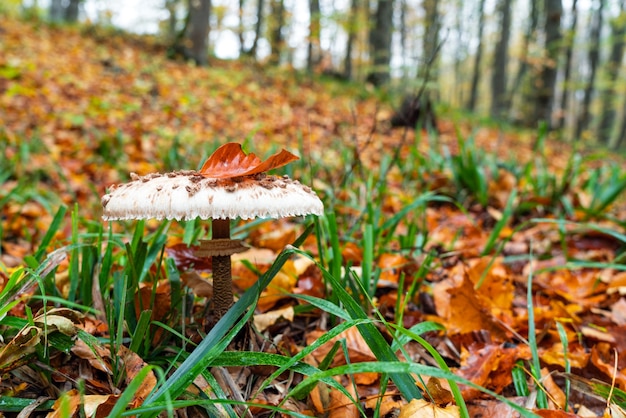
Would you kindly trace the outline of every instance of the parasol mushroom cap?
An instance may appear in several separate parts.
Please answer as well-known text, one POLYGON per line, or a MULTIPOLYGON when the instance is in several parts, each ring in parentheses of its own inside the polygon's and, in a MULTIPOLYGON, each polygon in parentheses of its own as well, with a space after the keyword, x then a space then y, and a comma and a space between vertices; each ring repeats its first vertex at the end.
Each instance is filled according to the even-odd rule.
POLYGON ((276 218, 323 214, 323 204, 313 190, 286 176, 278 177, 261 173, 248 176, 229 178, 211 178, 196 171, 181 171, 165 174, 154 173, 144 176, 131 175, 132 182, 112 187, 108 194, 102 196, 103 220, 172 219, 180 220, 241 218, 245 220, 256 218, 276 218))

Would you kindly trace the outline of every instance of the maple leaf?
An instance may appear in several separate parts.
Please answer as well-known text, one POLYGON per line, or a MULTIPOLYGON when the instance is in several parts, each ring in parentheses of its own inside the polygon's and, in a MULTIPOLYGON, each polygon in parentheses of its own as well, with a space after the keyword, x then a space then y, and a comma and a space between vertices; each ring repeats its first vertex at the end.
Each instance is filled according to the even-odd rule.
POLYGON ((285 165, 298 159, 298 157, 284 149, 263 161, 253 153, 247 154, 244 153, 240 144, 236 143, 226 143, 218 148, 205 162, 200 170, 200 174, 205 177, 212 178, 228 178, 248 176, 265 172, 285 165))

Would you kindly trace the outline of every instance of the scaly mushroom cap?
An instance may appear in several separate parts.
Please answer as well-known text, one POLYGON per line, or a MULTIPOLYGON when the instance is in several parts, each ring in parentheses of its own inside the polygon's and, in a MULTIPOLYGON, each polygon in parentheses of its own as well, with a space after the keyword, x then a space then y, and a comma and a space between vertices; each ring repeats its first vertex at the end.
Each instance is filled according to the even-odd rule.
POLYGON ((286 176, 280 177, 266 175, 262 173, 242 177, 228 178, 209 178, 196 171, 180 171, 164 174, 155 173, 140 177, 132 174, 132 182, 112 187, 108 194, 102 197, 103 220, 160 219, 190 220, 195 218, 208 219, 222 219, 231 218, 251 219, 256 217, 265 218, 279 218, 312 214, 323 215, 323 204, 313 190, 286 176))

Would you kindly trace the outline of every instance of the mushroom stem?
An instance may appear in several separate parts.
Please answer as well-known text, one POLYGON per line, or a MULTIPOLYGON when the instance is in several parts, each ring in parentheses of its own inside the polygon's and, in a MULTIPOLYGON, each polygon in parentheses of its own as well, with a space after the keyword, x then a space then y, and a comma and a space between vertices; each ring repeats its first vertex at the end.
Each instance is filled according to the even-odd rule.
MULTIPOLYGON (((215 316, 217 320, 220 318, 229 310, 233 303, 232 277, 231 264, 231 255, 224 256, 212 256, 213 281, 214 293, 213 291, 215 316)), ((230 239, 230 221, 227 217, 226 219, 212 219, 212 239, 230 239)))

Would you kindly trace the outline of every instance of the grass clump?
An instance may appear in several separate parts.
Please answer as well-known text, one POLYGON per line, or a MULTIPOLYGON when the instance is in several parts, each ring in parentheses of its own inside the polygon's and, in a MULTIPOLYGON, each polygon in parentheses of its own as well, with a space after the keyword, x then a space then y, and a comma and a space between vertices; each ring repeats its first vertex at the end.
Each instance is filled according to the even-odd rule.
MULTIPOLYGON (((58 119, 37 120, 41 130, 19 130, 10 119, 0 143, 1 188, 0 329, 1 412, 13 412, 32 406, 40 392, 57 401, 38 404, 37 410, 72 414, 99 395, 105 397, 111 416, 155 416, 185 408, 208 416, 321 415, 350 405, 359 416, 385 416, 420 398, 439 406, 454 404, 462 417, 503 404, 527 417, 546 407, 572 411, 580 404, 602 413, 590 395, 601 396, 617 408, 623 407, 621 394, 610 395, 612 347, 605 342, 622 331, 611 308, 620 301, 625 243, 621 199, 626 177, 620 165, 598 164, 594 157, 574 153, 558 156, 543 130, 532 134, 540 145, 535 149, 492 129, 460 126, 439 133, 389 130, 373 117, 379 104, 371 97, 343 95, 341 89, 318 92, 313 80, 298 90, 294 80, 260 75, 238 63, 220 63, 208 71, 168 62, 144 63, 145 56, 130 48, 124 59, 115 55, 116 72, 102 70, 99 58, 84 59, 84 83, 103 97, 90 102, 88 117, 71 107, 58 119), (302 159, 283 171, 311 185, 325 201, 326 213, 321 218, 278 222, 259 221, 233 223, 233 235, 249 242, 254 251, 235 265, 238 300, 213 328, 205 330, 202 324, 211 295, 206 289, 211 267, 193 255, 193 247, 208 234, 206 223, 197 221, 104 223, 99 220, 100 198, 106 187, 136 171, 141 173, 196 167, 216 145, 232 138, 244 138, 245 145, 260 154, 288 146, 298 149, 302 159), (142 79, 129 94, 114 87, 135 78, 142 79), (75 158, 83 134, 88 138, 82 159, 75 158), (58 126, 60 139, 49 139, 50 126, 58 126), (263 328, 249 325, 275 314, 263 328), (501 140, 514 156, 493 145, 501 140), (228 83, 231 72, 237 72, 237 86, 228 83), (524 408, 515 402, 514 395, 524 397, 524 408), (89 372, 88 376, 71 374, 78 369, 89 372), (96 81, 108 87, 106 97, 96 81), (91 79, 98 68, 103 78, 91 79), (68 145, 70 153, 55 152, 68 145), (155 130, 145 121, 157 121, 155 130)), ((18 80, 9 81, 28 88, 29 65, 18 80)), ((32 51, 25 59, 47 69, 32 51)), ((43 45, 25 42, 35 51, 43 45)))

